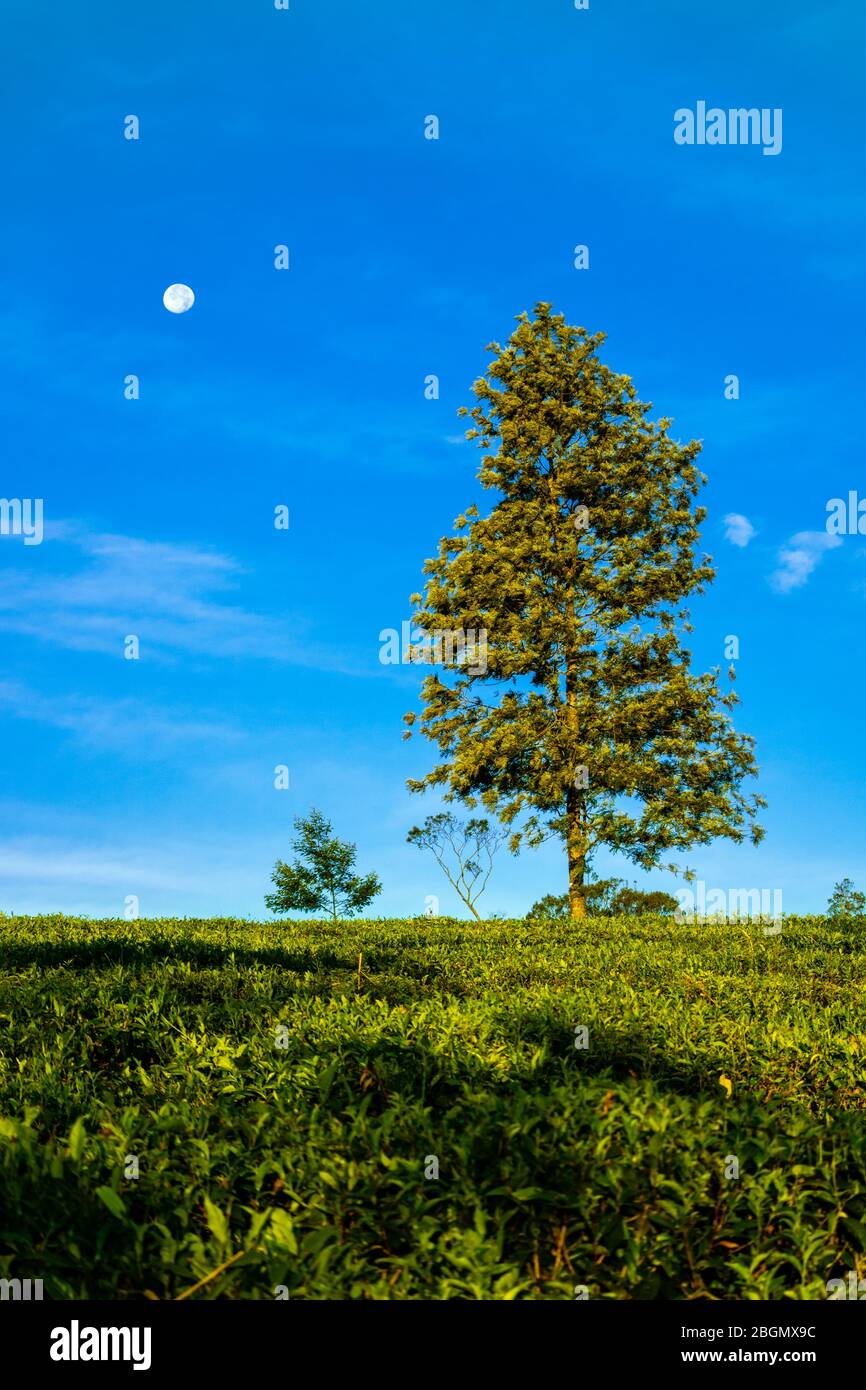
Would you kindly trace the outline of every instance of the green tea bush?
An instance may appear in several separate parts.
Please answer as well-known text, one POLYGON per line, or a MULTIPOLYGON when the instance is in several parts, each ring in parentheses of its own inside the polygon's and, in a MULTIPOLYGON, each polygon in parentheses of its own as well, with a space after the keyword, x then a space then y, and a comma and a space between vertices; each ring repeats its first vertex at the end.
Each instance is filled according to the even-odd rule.
POLYGON ((664 917, 472 924, 444 919, 263 924, 226 920, 97 921, 15 917, 0 922, 0 1277, 42 1278, 50 1298, 312 1299, 571 1299, 582 1285, 593 1299, 821 1299, 830 1277, 866 1272, 866 1026, 863 993, 866 926, 817 918, 788 920, 776 936, 751 923, 676 924, 664 917))

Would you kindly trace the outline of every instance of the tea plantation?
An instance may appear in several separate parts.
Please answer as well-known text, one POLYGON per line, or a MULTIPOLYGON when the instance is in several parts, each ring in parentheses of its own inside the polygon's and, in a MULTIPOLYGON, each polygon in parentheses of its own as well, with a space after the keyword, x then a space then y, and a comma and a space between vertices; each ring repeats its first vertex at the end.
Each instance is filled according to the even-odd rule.
POLYGON ((43 1278, 46 1298, 261 1299, 574 1299, 584 1288, 591 1299, 824 1299, 828 1278, 866 1272, 866 927, 791 918, 775 937, 752 923, 678 925, 662 918, 594 919, 585 924, 416 920, 341 923, 148 920, 136 922, 0 917, 0 1277, 43 1278))

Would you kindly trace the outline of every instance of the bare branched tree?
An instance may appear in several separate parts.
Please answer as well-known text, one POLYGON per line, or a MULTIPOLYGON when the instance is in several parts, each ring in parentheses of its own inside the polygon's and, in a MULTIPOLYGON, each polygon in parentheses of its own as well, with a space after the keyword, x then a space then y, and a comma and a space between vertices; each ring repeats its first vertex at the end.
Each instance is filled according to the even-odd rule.
POLYGON ((491 825, 485 818, 474 818, 462 823, 449 813, 440 813, 428 817, 422 826, 412 828, 407 837, 408 841, 423 849, 430 849, 449 882, 477 920, 482 921, 475 905, 486 887, 492 872, 494 855, 508 835, 505 829, 491 825))

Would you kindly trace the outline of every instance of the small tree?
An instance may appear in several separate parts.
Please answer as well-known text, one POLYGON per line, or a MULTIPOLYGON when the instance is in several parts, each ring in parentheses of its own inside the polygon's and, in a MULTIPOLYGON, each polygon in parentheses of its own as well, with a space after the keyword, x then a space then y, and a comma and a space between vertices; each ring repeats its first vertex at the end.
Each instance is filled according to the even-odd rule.
POLYGON ((449 812, 427 817, 422 827, 413 827, 407 837, 408 842, 431 851, 449 882, 477 920, 482 920, 474 905, 486 887, 492 872, 494 855, 506 837, 506 832, 499 828, 493 828, 485 818, 474 818, 465 823, 458 822, 449 812), (449 859, 453 860, 453 868, 449 866, 449 859))
POLYGON ((315 807, 307 818, 297 818, 294 822, 298 834, 292 845, 299 859, 292 866, 277 860, 271 877, 277 891, 265 896, 265 905, 275 913, 294 911, 329 912, 335 923, 339 917, 352 916, 369 903, 381 890, 381 884, 375 872, 361 877, 353 874, 356 856, 356 846, 333 837, 331 825, 315 807))
POLYGON ((866 895, 855 888, 851 878, 845 877, 842 881, 837 883, 828 902, 827 913, 828 918, 835 920, 846 919, 863 916, 866 911, 866 895))

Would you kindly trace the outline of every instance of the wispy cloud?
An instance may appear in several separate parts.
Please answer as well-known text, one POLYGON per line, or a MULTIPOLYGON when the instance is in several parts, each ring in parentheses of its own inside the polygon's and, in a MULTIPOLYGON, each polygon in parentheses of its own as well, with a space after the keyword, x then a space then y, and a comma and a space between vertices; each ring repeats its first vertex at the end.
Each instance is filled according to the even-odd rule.
POLYGON ((770 577, 770 583, 777 592, 786 593, 805 584, 827 550, 835 548, 841 544, 840 537, 823 532, 804 531, 795 534, 779 551, 777 568, 770 577))
POLYGON ((201 886, 205 876, 184 870, 178 861, 165 868, 165 860, 155 855, 148 858, 131 847, 94 847, 90 845, 59 846, 55 841, 15 840, 0 850, 0 879, 4 884, 25 885, 29 888, 44 883, 78 884, 93 887, 109 886, 132 892, 143 887, 174 890, 193 889, 201 886))
POLYGON ((83 745, 101 752, 134 750, 136 757, 161 757, 182 744, 215 741, 221 747, 242 740, 245 732, 220 716, 210 716, 206 711, 183 708, 161 708, 133 698, 110 699, 75 694, 46 696, 17 680, 0 680, 0 714, 44 724, 67 732, 83 745))
POLYGON ((234 558, 203 547, 147 540, 123 535, 94 532, 72 521, 45 523, 45 542, 27 552, 38 557, 0 572, 0 631, 36 638, 69 649, 121 656, 126 635, 138 636, 142 654, 166 663, 182 655, 258 658, 354 675, 350 662, 326 644, 310 640, 309 621, 290 614, 273 616, 255 613, 235 601, 245 570, 234 558))
POLYGON ((87 835, 76 834, 71 826, 64 833, 12 835, 0 843, 0 910, 27 913, 66 911, 88 915, 119 917, 124 913, 128 896, 135 895, 141 915, 160 916, 177 912, 180 902, 194 915, 228 914, 254 906, 260 916, 265 916, 262 900, 274 856, 248 837, 151 834, 151 826, 141 827, 133 839, 122 824, 113 831, 94 825, 87 835))
POLYGON ((735 513, 729 513, 724 517, 725 527, 725 537, 731 544, 744 549, 754 537, 756 533, 754 528, 748 518, 741 514, 735 513))

